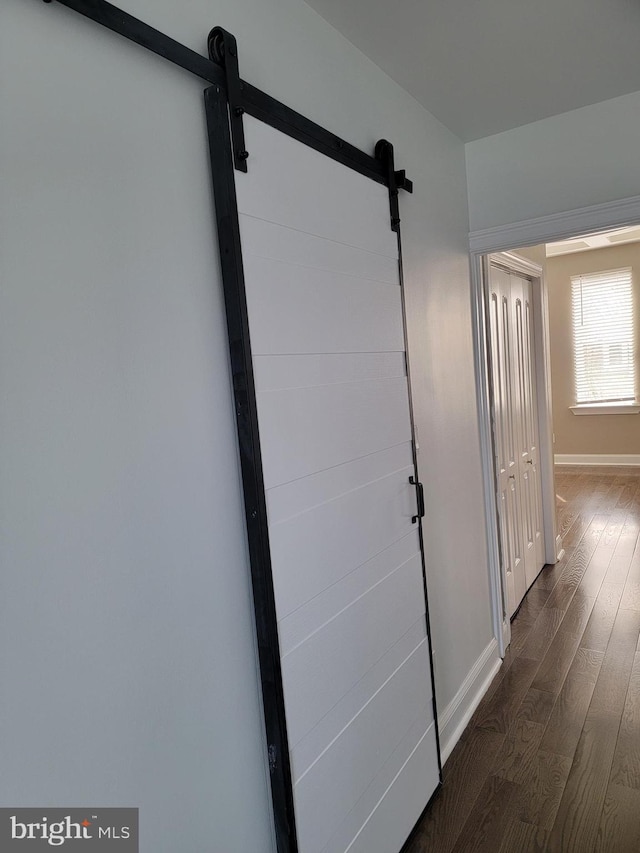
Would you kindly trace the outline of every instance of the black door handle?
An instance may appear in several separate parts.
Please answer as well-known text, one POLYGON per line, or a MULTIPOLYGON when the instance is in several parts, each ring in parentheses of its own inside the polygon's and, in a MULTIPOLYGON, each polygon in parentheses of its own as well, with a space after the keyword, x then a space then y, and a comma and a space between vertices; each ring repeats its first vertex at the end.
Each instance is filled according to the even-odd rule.
POLYGON ((416 486, 417 510, 417 514, 412 517, 412 523, 416 523, 419 518, 423 518, 425 514, 424 491, 423 484, 419 482, 412 476, 409 479, 409 483, 416 486))

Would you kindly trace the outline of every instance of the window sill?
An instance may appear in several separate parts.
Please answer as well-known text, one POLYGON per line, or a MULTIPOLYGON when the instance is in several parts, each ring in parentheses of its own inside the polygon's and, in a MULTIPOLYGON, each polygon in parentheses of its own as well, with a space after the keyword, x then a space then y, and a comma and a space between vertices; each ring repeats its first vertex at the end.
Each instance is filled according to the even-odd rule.
POLYGON ((630 402, 609 403, 590 403, 571 406, 570 408, 574 415, 607 415, 630 414, 636 414, 640 413, 640 403, 636 401, 628 401, 630 402))

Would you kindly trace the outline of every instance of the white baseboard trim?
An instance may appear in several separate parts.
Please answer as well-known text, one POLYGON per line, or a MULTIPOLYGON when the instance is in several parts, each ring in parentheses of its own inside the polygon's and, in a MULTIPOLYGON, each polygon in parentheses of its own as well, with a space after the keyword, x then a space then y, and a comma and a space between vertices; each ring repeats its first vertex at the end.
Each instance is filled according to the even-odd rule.
POLYGON ((501 665, 502 661, 499 655, 497 639, 493 638, 478 659, 468 674, 463 683, 451 701, 438 716, 442 763, 445 763, 459 739, 501 665))
POLYGON ((560 466, 565 465, 606 466, 640 466, 640 454, 556 454, 554 458, 555 464, 560 466))

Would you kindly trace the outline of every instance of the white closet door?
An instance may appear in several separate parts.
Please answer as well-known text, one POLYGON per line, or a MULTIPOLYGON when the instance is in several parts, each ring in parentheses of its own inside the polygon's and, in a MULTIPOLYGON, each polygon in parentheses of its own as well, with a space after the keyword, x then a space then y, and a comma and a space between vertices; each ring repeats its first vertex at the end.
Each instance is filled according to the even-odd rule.
POLYGON ((537 402, 536 397, 532 310, 532 280, 510 271, 511 296, 516 342, 515 358, 518 381, 518 460, 524 536, 526 586, 531 586, 544 564, 543 548, 541 486, 540 477, 537 402))
POLYGON ((492 390, 496 475, 502 563, 506 581, 507 615, 512 616, 526 592, 523 527, 519 489, 518 438, 518 395, 517 378, 514 360, 514 322, 509 272, 492 265, 490 277, 490 330, 492 361, 492 390))
POLYGON ((521 275, 492 264, 490 272, 489 305, 495 450, 501 550, 506 581, 507 615, 513 614, 544 564, 543 547, 541 486, 539 464, 539 445, 533 346, 531 280, 521 275))
POLYGON ((390 229, 387 189, 254 119, 244 117, 250 170, 235 173, 267 510, 298 839, 300 853, 398 853, 439 780, 418 524, 411 521, 416 512, 412 442, 396 235, 390 229))

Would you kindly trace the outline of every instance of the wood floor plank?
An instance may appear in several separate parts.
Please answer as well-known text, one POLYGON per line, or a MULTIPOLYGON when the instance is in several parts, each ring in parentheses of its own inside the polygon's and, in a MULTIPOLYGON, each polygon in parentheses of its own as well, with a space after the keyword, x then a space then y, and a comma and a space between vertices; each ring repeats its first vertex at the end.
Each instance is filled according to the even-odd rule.
POLYGON ((627 509, 632 506, 638 488, 637 481, 633 478, 627 478, 619 498, 616 504, 616 508, 623 508, 627 509))
POLYGON ((595 685, 601 668, 604 657, 604 650, 593 650, 589 648, 584 648, 580 646, 577 651, 570 669, 570 675, 575 678, 585 680, 595 685))
POLYGON ((528 659, 524 657, 519 657, 516 664, 506 675, 486 704, 480 709, 475 721, 475 726, 482 729, 503 734, 507 733, 516 716, 519 707, 530 686, 539 665, 538 661, 528 659))
POLYGON ((522 620, 519 618, 515 619, 511 626, 511 635, 510 648, 515 654, 519 654, 522 650, 531 631, 535 623, 537 617, 529 617, 523 616, 522 620))
POLYGON ((631 563, 638 540, 638 524, 633 513, 627 515, 605 577, 605 582, 616 583, 625 583, 629 572, 631 563))
POLYGON ((540 749, 573 758, 582 730, 595 685, 586 681, 568 678, 565 682, 554 707, 553 712, 542 739, 540 749))
POLYGON ((511 821, 507 826, 498 853, 539 853, 547 849, 547 844, 548 834, 545 830, 531 824, 520 821, 511 821))
POLYGON ((490 776, 483 787, 453 849, 453 853, 495 853, 511 820, 511 805, 518 793, 518 786, 506 779, 490 776))
POLYGON ((583 594, 597 596, 610 568, 611 564, 621 533, 625 517, 612 515, 609 520, 590 559, 581 581, 581 589, 583 594))
POLYGON ((518 799, 515 803, 515 811, 518 818, 523 821, 548 830, 552 828, 572 765, 572 758, 542 750, 538 750, 529 766, 527 775, 521 778, 521 791, 518 799))
POLYGON ((524 659, 541 661, 547 652, 561 624, 565 614, 565 610, 545 606, 538 616, 531 631, 530 631, 518 652, 519 656, 524 659))
POLYGON ((633 578, 627 580, 624 590, 621 602, 621 607, 628 609, 640 610, 640 579, 633 578))
POLYGON ((552 565, 546 565, 536 580, 536 586, 551 591, 560 578, 571 558, 575 549, 573 545, 567 543, 563 540, 564 555, 558 562, 552 565))
POLYGON ((578 545, 589 528, 598 510, 599 506, 589 506, 581 509, 576 515, 570 527, 563 533, 558 532, 562 540, 562 547, 566 550, 570 548, 574 549, 578 545))
POLYGON ((603 808, 595 846, 595 853, 637 853, 640 849, 640 791, 623 786, 614 784, 608 786, 603 808))
POLYGON ((595 509, 587 506, 580 506, 576 505, 572 510, 569 505, 565 504, 564 506, 561 505, 557 514, 558 526, 558 533, 560 534, 564 544, 565 539, 569 540, 570 544, 575 544, 587 528, 595 509), (562 524, 560 518, 570 520, 569 524, 562 524))
MULTIPOLYGON (((566 610, 576 589, 581 582, 590 564, 602 537, 609 524, 609 517, 602 513, 597 513, 593 518, 588 529, 574 550, 571 558, 564 570, 560 579, 552 591, 547 601, 547 606, 566 610)), ((605 569, 608 565, 608 560, 605 569)))
POLYGON ((569 674, 566 679, 559 694, 539 747, 543 750, 573 759, 595 687, 595 682, 572 676, 569 674))
POLYGON ((555 694, 559 692, 573 661, 584 631, 589 621, 591 613, 595 603, 595 599, 584 596, 577 590, 557 632, 553 639, 537 672, 532 685, 536 689, 555 694))
POLYGON ((581 637, 589 620, 596 598, 592 596, 585 595, 581 585, 574 594, 568 607, 559 630, 569 637, 581 637))
POLYGON ((613 713, 621 717, 626 697, 629 679, 634 662, 640 631, 640 612, 636 611, 619 609, 591 701, 590 709, 596 709, 613 713))
MULTIPOLYGON (((636 652, 632 669, 613 761, 610 780, 613 785, 624 785, 640 791, 640 653, 636 652)), ((640 820, 640 811, 637 818, 640 820)))
POLYGON ((611 634, 624 589, 623 585, 619 583, 609 583, 605 581, 602 586, 580 643, 580 648, 602 651, 606 650, 611 634))
POLYGON ((519 615, 521 614, 526 618, 536 618, 546 604, 551 591, 541 588, 535 583, 529 590, 526 596, 523 600, 519 610, 519 615))
POLYGON ((406 853, 594 853, 640 853, 640 470, 561 468, 557 476, 558 516, 565 528, 565 557, 555 565, 544 567, 512 622, 512 639, 504 661, 444 768, 444 785, 423 818, 406 853))
POLYGON ((637 547, 632 558, 623 593, 620 606, 626 609, 633 609, 640 610, 640 547, 637 547))
POLYGON ((598 834, 601 814, 607 790, 608 778, 616 742, 620 716, 614 713, 589 709, 578 744, 570 772, 549 838, 549 849, 570 853, 586 853, 594 848, 598 834))
MULTIPOLYGON (((461 740, 466 740, 475 729, 477 722, 484 714, 487 706, 491 698, 510 670, 518 656, 518 652, 516 652, 511 644, 507 649, 501 666, 498 672, 493 679, 482 700, 478 707, 472 716, 468 725, 461 737, 461 740)), ((455 754, 455 748, 451 757, 452 759, 455 754)))
POLYGON ((444 770, 444 784, 434 800, 406 853, 450 853, 486 781, 489 769, 492 765, 504 739, 504 734, 474 728, 470 735, 463 743, 453 766, 446 764, 444 770))
POLYGON ((531 687, 526 693, 518 710, 517 715, 517 719, 526 720, 535 723, 546 725, 551 715, 556 699, 555 695, 551 693, 531 687))
POLYGON ((497 755, 491 772, 494 776, 518 783, 522 782, 527 776, 537 753, 545 728, 544 724, 534 722, 524 719, 516 719, 505 739, 500 750, 497 755))
POLYGON ((580 635, 576 636, 567 632, 560 631, 556 636, 539 668, 535 678, 531 687, 556 695, 559 693, 572 664, 580 642, 580 635))
POLYGON ((574 508, 569 504, 561 507, 558 513, 557 524, 558 536, 559 534, 564 541, 564 538, 569 536, 569 532, 580 517, 580 513, 578 509, 574 508))
POLYGON ((612 765, 630 676, 634 661, 640 628, 640 613, 619 609, 576 749, 572 766, 549 840, 549 845, 568 853, 583 853, 594 848, 598 834, 600 814, 603 810, 609 775, 612 765))

